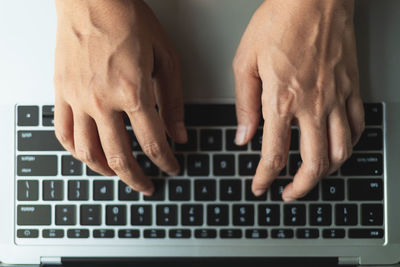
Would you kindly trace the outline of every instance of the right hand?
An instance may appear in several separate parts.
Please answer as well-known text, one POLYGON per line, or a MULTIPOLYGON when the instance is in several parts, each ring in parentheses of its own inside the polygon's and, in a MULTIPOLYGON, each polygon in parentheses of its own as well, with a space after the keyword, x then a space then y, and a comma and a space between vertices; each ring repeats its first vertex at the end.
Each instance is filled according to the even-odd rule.
POLYGON ((133 189, 149 196, 155 191, 152 182, 146 177, 133 156, 129 138, 123 119, 124 113, 128 114, 134 132, 145 154, 162 170, 172 175, 176 175, 180 168, 168 144, 165 131, 175 143, 183 143, 187 141, 187 135, 183 120, 183 100, 178 59, 161 26, 149 7, 143 1, 113 0, 100 0, 72 1, 56 0, 58 16, 57 43, 55 59, 55 130, 58 140, 76 158, 84 162, 93 170, 107 176, 117 175, 133 189), (158 113, 155 107, 156 103, 159 108, 158 113))

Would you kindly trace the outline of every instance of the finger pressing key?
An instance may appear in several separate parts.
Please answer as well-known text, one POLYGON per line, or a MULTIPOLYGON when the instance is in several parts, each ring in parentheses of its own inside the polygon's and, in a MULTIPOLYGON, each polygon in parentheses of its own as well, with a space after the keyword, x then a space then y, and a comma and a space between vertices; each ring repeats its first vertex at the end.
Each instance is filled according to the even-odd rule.
POLYGON ((272 112, 268 111, 267 114, 264 114, 265 120, 263 134, 261 159, 257 168, 256 173, 253 179, 252 188, 253 193, 257 196, 262 195, 269 187, 275 178, 279 175, 280 171, 284 168, 287 162, 290 143, 290 137, 291 133, 290 128, 291 117, 287 116, 284 117, 276 116, 272 112))
POLYGON ((128 132, 126 131, 122 116, 120 112, 112 112, 95 119, 97 124, 100 139, 109 167, 128 185, 133 189, 147 195, 151 195, 154 191, 154 186, 152 183, 144 174, 136 160, 133 156, 131 149, 128 132))
POLYGON ((301 166, 295 175, 292 183, 287 185, 282 194, 283 200, 287 202, 300 198, 307 194, 327 172, 329 168, 328 146, 326 119, 322 119, 318 121, 310 115, 310 116, 299 118, 299 125, 301 133, 300 140, 300 153, 303 161, 301 166))

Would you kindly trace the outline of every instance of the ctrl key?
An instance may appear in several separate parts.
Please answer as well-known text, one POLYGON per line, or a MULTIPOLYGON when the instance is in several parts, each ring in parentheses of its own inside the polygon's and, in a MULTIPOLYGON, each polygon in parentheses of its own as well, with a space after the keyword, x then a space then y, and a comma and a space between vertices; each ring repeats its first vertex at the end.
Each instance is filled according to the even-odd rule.
POLYGON ((34 229, 18 229, 17 232, 17 237, 20 238, 38 238, 38 230, 34 229))
POLYGON ((20 225, 50 225, 51 223, 51 206, 49 205, 18 205, 17 208, 17 224, 20 225))

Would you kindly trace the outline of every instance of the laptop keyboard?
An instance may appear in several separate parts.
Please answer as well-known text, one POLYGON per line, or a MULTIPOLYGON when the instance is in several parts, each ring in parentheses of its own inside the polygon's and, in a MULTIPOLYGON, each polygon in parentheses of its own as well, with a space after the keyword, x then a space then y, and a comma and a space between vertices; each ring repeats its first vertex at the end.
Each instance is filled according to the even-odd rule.
POLYGON ((292 203, 283 203, 281 196, 282 190, 289 183, 301 164, 299 149, 299 129, 292 127, 292 138, 288 163, 266 193, 256 198, 251 191, 251 180, 260 158, 262 130, 261 125, 252 141, 247 146, 236 146, 234 142, 236 121, 234 104, 196 104, 186 105, 186 119, 189 141, 185 144, 171 144, 182 169, 181 174, 173 178, 160 171, 142 151, 128 123, 127 128, 130 134, 133 153, 144 171, 154 182, 156 190, 153 196, 147 197, 131 189, 116 177, 104 177, 91 170, 64 150, 54 135, 53 120, 54 106, 17 105, 16 110, 16 221, 15 234, 17 243, 29 239, 38 241, 89 239, 136 239, 144 242, 148 239, 324 239, 384 239, 384 149, 383 104, 379 103, 365 103, 366 129, 352 155, 337 172, 325 178, 306 196, 292 203))

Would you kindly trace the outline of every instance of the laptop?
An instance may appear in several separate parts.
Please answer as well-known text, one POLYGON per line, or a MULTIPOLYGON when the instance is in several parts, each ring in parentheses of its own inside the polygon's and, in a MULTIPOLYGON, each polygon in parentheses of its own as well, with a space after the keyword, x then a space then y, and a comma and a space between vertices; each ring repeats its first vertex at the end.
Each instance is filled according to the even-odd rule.
POLYGON ((326 177, 305 197, 292 203, 284 203, 279 195, 301 163, 298 144, 299 130, 294 127, 288 164, 265 195, 256 199, 250 192, 251 178, 259 156, 261 128, 246 147, 237 147, 232 143, 236 125, 234 89, 231 61, 245 27, 261 0, 153 0, 148 2, 164 26, 181 58, 189 142, 185 145, 171 144, 184 170, 178 177, 168 177, 161 172, 144 155, 131 133, 132 150, 144 170, 155 183, 157 189, 153 197, 145 197, 131 190, 116 177, 103 177, 92 171, 61 148, 54 136, 53 119, 53 61, 56 27, 56 15, 53 1, 31 1, 16 0, 0 2, 0 86, 1 90, 0 109, 0 164, 1 170, 0 203, 0 261, 4 265, 31 265, 74 266, 79 264, 122 263, 144 266, 179 266, 213 264, 282 264, 286 262, 301 266, 382 265, 397 264, 400 260, 400 214, 399 210, 400 168, 399 160, 400 142, 400 76, 398 72, 400 68, 400 1, 357 1, 356 26, 361 86, 366 112, 366 129, 352 156, 335 175, 326 177))

